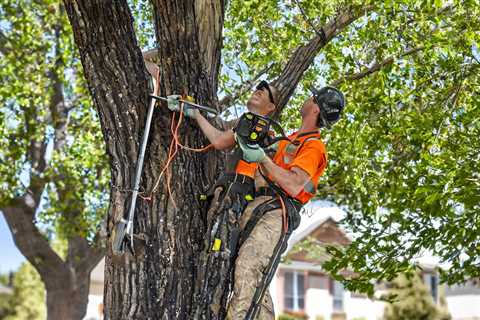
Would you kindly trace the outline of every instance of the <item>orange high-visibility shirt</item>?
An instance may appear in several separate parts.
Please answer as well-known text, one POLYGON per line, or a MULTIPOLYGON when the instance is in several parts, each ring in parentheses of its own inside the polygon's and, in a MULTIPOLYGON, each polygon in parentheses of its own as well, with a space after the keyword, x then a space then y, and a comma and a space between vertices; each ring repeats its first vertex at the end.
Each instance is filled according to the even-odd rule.
POLYGON ((250 163, 243 160, 239 160, 236 166, 235 171, 237 174, 241 174, 249 177, 254 178, 255 171, 256 171, 258 167, 258 163, 253 163, 255 162, 250 163))
POLYGON ((283 168, 289 170, 294 167, 298 167, 304 171, 309 175, 310 179, 299 194, 291 196, 303 203, 307 202, 316 194, 319 179, 326 167, 327 163, 327 153, 325 145, 320 139, 320 135, 318 131, 303 135, 301 134, 299 138, 295 138, 299 135, 297 131, 288 137, 292 142, 281 140, 276 153, 273 159, 274 163, 283 168))

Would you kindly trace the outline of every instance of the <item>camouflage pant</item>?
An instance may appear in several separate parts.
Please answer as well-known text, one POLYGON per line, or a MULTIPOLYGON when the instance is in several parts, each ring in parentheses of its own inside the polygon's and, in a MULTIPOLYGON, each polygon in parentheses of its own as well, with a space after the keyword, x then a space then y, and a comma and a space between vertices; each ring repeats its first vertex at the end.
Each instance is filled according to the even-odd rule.
MULTIPOLYGON (((264 214, 253 227, 249 235, 241 245, 235 265, 234 284, 234 292, 228 308, 227 319, 236 320, 244 320, 251 306, 255 292, 260 285, 270 265, 270 263, 276 247, 282 235, 282 209, 275 209, 264 214)), ((268 201, 274 199, 270 196, 259 196, 248 204, 240 220, 240 229, 244 230, 254 211, 258 206, 268 201)), ((264 296, 256 319, 275 319, 272 300, 267 290, 264 296)))

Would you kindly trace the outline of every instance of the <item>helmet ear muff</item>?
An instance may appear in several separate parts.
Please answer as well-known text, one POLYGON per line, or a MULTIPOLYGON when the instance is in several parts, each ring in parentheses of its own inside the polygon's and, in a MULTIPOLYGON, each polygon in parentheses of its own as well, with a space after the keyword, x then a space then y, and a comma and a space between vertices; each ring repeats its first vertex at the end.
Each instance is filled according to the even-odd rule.
POLYGON ((318 127, 329 127, 338 121, 343 110, 345 105, 345 99, 343 93, 337 89, 333 87, 326 86, 319 90, 312 88, 311 91, 312 91, 315 103, 319 106, 320 112, 317 122, 318 127))
POLYGON ((317 120, 317 126, 318 128, 322 128, 326 127, 328 128, 330 127, 328 122, 327 120, 328 116, 325 111, 320 105, 319 107, 319 112, 317 120))

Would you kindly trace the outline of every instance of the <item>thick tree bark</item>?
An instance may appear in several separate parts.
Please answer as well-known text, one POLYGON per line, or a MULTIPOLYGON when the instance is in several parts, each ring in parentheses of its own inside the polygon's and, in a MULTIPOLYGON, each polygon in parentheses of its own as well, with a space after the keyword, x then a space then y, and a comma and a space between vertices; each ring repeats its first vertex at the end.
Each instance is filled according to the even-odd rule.
MULTIPOLYGON (((164 166, 172 136, 170 129, 171 114, 164 105, 159 105, 155 112, 146 154, 141 186, 144 198, 148 196, 149 201, 140 199, 136 205, 134 254, 127 252, 120 257, 112 255, 110 238, 106 261, 105 280, 105 315, 107 319, 192 319, 195 308, 193 296, 196 270, 206 231, 206 217, 202 216, 202 205, 198 197, 207 186, 211 186, 219 171, 223 159, 215 152, 201 153, 179 150, 167 173, 160 178, 158 191, 152 192, 164 166)), ((147 75, 140 49, 135 39, 131 13, 126 0, 64 0, 89 87, 99 114, 112 169, 112 182, 108 229, 112 228, 128 211, 136 161, 148 104, 147 75)), ((155 30, 159 48, 160 96, 183 93, 193 96, 199 103, 213 106, 217 105, 217 88, 224 9, 224 2, 220 0, 197 1, 191 0, 153 0, 155 30)), ((327 41, 315 39, 310 43, 296 51, 277 83, 282 91, 282 107, 286 104, 303 73, 313 61, 314 56, 327 41)), ((191 120, 186 119, 179 128, 179 137, 183 144, 195 147, 203 146, 206 141, 191 120)), ((349 11, 324 28, 328 40, 359 16, 349 11)))

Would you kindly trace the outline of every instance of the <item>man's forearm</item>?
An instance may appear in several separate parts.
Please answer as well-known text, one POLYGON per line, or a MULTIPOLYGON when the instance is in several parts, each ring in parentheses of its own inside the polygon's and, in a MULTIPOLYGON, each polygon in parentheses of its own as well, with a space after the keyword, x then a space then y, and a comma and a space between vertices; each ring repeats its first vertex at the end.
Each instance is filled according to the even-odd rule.
POLYGON ((273 181, 275 182, 291 196, 295 196, 302 190, 303 186, 302 179, 297 173, 290 170, 287 170, 277 165, 267 156, 260 164, 262 169, 268 174, 272 177, 273 181))
POLYGON ((234 145, 235 141, 234 140, 233 132, 229 131, 223 131, 219 130, 210 124, 208 120, 204 118, 198 110, 196 110, 195 118, 198 124, 202 131, 215 148, 216 149, 225 149, 230 147, 234 145))

